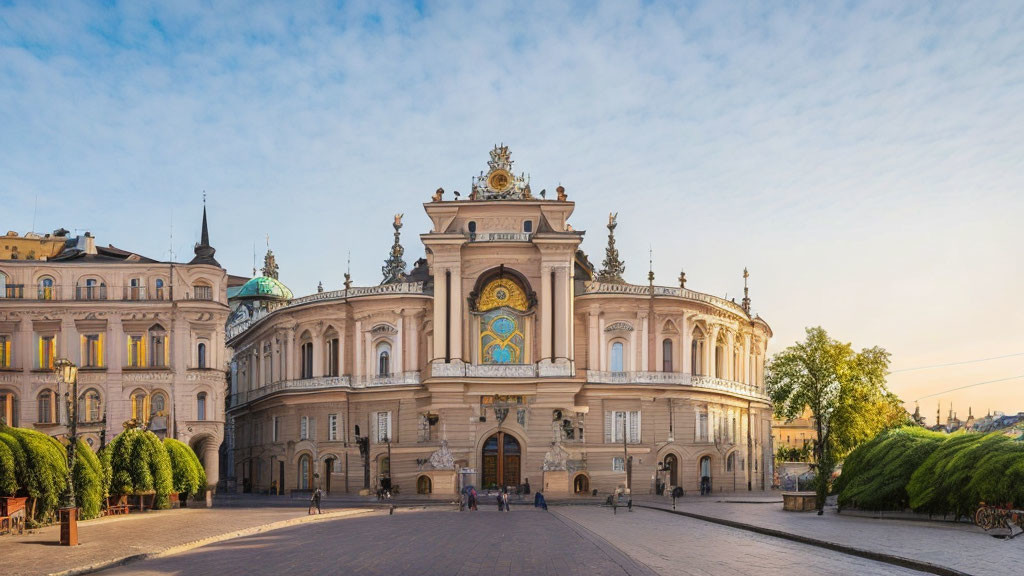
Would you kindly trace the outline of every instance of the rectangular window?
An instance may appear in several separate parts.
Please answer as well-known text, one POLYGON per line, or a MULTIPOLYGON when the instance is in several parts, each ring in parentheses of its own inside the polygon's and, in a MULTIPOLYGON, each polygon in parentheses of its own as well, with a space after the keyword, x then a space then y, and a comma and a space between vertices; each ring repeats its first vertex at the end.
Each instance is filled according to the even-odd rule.
POLYGON ((308 417, 302 416, 300 420, 300 439, 303 440, 308 439, 308 417))
POLYGON ((129 367, 140 368, 146 366, 146 345, 144 337, 140 335, 130 335, 127 343, 128 351, 128 363, 129 367))
POLYGON ((708 441, 708 414, 705 412, 701 412, 698 417, 698 441, 708 441))
POLYGON ((607 411, 605 421, 606 428, 605 439, 606 443, 622 443, 625 433, 628 443, 633 444, 639 444, 641 441, 641 415, 640 411, 607 411))
POLYGON ((338 439, 337 435, 338 427, 338 416, 335 414, 330 414, 328 417, 329 441, 337 441, 338 439))
POLYGON ((197 285, 194 288, 194 299, 199 300, 212 300, 212 287, 209 286, 197 285))
POLYGON ((98 368, 103 366, 103 334, 88 334, 81 336, 82 344, 82 368, 98 368))
POLYGON ((11 368, 11 337, 6 335, 0 335, 0 368, 11 368))
POLYGON ((273 438, 273 442, 279 442, 279 417, 275 416, 273 419, 273 427, 272 432, 273 438))
POLYGON ((53 370, 56 353, 56 341, 54 336, 41 336, 39 339, 38 362, 37 367, 42 370, 53 370))
POLYGON ((379 443, 383 443, 393 439, 391 425, 391 412, 377 412, 377 434, 376 441, 379 443))
POLYGON ((40 394, 38 398, 38 423, 45 424, 54 423, 53 403, 52 398, 52 392, 47 391, 40 394))
POLYGON ((612 472, 625 472, 625 464, 624 457, 613 457, 612 466, 612 472))

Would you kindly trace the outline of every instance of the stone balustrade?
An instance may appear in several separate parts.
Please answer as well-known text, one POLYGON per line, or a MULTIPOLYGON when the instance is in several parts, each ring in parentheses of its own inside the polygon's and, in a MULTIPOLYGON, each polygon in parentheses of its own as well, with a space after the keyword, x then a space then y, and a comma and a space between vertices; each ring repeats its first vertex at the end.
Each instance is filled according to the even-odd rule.
POLYGON ((368 376, 352 377, 348 376, 322 377, 275 382, 252 390, 244 391, 231 395, 230 406, 234 407, 255 401, 269 395, 281 392, 297 392, 336 389, 355 389, 381 387, 418 385, 420 381, 420 372, 405 372, 386 376, 368 376))
POLYGON ((763 399, 767 399, 765 392, 755 385, 729 380, 680 372, 662 372, 640 371, 612 372, 604 371, 587 371, 587 383, 631 385, 677 385, 735 394, 763 399))

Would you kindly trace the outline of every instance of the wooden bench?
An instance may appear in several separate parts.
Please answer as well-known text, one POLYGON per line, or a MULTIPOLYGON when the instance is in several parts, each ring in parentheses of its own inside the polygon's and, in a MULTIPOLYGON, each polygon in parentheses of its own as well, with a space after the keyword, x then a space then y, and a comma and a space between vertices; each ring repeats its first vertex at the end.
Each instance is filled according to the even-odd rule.
POLYGON ((26 522, 26 507, 27 497, 6 497, 0 499, 0 533, 6 533, 13 534, 16 529, 19 534, 23 534, 26 522))
POLYGON ((782 492, 784 507, 784 511, 795 511, 799 512, 816 510, 816 493, 808 491, 802 491, 798 492, 782 492))

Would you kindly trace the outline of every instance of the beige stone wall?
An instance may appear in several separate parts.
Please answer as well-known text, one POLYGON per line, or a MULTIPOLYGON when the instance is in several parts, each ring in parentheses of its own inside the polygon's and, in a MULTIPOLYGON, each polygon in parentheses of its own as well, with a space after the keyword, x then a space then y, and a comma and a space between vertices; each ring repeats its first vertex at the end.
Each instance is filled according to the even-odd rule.
MULTIPOLYGON (((56 342, 56 357, 65 357, 83 366, 83 335, 103 335, 102 367, 79 369, 79 391, 98 390, 107 420, 105 437, 108 441, 122 430, 122 423, 131 417, 131 396, 134 391, 166 394, 167 435, 192 443, 204 462, 211 483, 218 481, 218 450, 222 441, 228 358, 224 344, 224 328, 228 311, 226 292, 227 275, 223 269, 208 265, 158 264, 143 263, 0 261, 0 269, 9 284, 25 285, 21 298, 0 298, 0 334, 11 341, 10 366, 0 368, 0 389, 18 397, 18 424, 57 436, 67 433, 64 425, 39 421, 39 393, 55 389, 56 379, 51 370, 39 368, 39 337, 52 336, 56 342), (150 327, 160 325, 169 341, 165 366, 130 367, 128 341, 131 334, 145 337, 150 355, 150 327), (196 285, 210 286, 213 299, 196 299, 196 285), (206 393, 205 419, 198 419, 198 393, 206 393), (85 279, 96 279, 97 287, 91 293, 82 289, 85 279), (40 290, 42 278, 52 278, 53 290, 40 290), (205 368, 199 366, 199 343, 205 346, 205 368), (156 281, 164 282, 158 291, 156 281)), ((99 449, 101 422, 88 422, 78 430, 94 448, 99 449)))

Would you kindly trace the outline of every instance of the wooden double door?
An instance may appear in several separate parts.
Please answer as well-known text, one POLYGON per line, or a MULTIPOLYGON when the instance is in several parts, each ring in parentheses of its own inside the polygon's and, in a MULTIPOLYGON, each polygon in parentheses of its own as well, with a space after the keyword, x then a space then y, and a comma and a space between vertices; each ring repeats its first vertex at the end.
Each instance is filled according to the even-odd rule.
POLYGON ((514 487, 520 485, 521 447, 519 441, 513 436, 504 432, 497 432, 485 441, 482 451, 482 464, 481 487, 486 488, 514 487))

